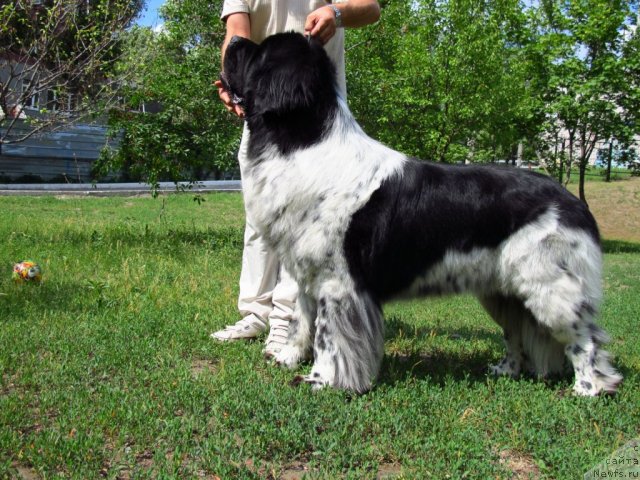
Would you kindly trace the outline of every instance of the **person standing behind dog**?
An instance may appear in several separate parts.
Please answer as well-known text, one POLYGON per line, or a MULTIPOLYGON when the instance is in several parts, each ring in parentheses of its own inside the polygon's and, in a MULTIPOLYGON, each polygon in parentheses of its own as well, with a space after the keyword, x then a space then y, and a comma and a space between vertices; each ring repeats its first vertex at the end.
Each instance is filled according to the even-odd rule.
MULTIPOLYGON (((346 99, 346 86, 344 52, 344 32, 342 27, 360 27, 376 22, 381 14, 377 0, 351 0, 332 3, 322 0, 224 0, 221 17, 226 23, 226 35, 222 47, 222 58, 231 39, 236 35, 259 43, 269 35, 289 31, 295 31, 319 38, 336 67, 338 88, 346 99)), ((236 323, 212 334, 212 338, 222 341, 229 341, 254 338, 270 327, 264 351, 266 357, 274 356, 286 342, 297 294, 297 284, 280 265, 278 258, 266 245, 254 228, 251 219, 247 217, 246 222, 238 307, 243 318, 236 323)), ((221 81, 216 81, 218 93, 227 110, 243 119, 244 113, 241 107, 233 102, 221 81)), ((238 156, 241 175, 246 167, 249 132, 245 124, 238 156)))

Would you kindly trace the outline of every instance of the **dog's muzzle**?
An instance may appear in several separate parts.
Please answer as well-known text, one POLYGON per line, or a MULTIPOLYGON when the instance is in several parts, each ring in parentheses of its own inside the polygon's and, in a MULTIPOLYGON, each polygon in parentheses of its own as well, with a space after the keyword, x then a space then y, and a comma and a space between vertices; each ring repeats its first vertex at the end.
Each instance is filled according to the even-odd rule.
MULTIPOLYGON (((230 93, 232 103, 239 106, 244 107, 244 98, 241 97, 234 93, 230 86, 227 76, 225 72, 220 72, 220 80, 225 90, 230 93)), ((234 36, 232 40, 238 39, 241 37, 234 36)))

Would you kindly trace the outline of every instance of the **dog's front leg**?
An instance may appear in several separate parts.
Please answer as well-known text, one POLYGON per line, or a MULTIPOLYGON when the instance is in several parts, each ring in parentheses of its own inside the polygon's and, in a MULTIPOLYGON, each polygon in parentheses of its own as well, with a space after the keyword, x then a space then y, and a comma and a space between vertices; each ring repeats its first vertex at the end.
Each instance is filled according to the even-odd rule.
POLYGON ((377 376, 383 356, 384 342, 382 315, 379 306, 368 293, 350 289, 342 279, 326 282, 321 290, 318 301, 318 313, 314 345, 314 363, 311 373, 304 377, 298 377, 298 381, 303 381, 310 384, 316 389, 328 386, 350 390, 361 394, 370 389, 372 382, 377 376))
POLYGON ((294 370, 301 362, 310 358, 312 351, 314 331, 314 323, 316 316, 316 302, 306 294, 300 291, 297 300, 293 318, 290 323, 287 343, 276 356, 275 360, 277 364, 294 370))

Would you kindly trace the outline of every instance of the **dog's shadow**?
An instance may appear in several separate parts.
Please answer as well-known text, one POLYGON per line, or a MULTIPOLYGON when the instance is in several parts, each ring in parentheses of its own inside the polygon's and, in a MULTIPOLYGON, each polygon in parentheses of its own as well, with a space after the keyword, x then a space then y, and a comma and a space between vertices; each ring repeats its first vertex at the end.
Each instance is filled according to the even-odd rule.
POLYGON ((465 379, 470 382, 486 383, 487 377, 488 365, 500 360, 504 348, 501 333, 478 329, 430 327, 417 328, 395 317, 391 317, 385 321, 385 338, 387 342, 392 341, 403 332, 410 332, 418 338, 422 338, 434 335, 439 338, 446 338, 451 341, 462 342, 473 339, 483 340, 493 346, 489 349, 483 349, 469 353, 456 348, 436 348, 428 352, 394 353, 386 351, 377 383, 391 385, 408 378, 423 379, 428 379, 432 382, 443 385, 447 379, 461 380, 465 379))
MULTIPOLYGON (((428 327, 418 328, 395 317, 390 317, 385 322, 385 341, 389 342, 403 335, 403 332, 410 332, 417 338, 432 336, 448 339, 447 344, 441 348, 436 347, 427 352, 423 351, 406 353, 390 352, 386 351, 377 382, 383 385, 393 385, 408 379, 427 380, 431 383, 442 386, 449 380, 466 381, 472 384, 486 384, 488 378, 492 378, 488 372, 488 366, 499 361, 504 354, 504 345, 501 333, 497 330, 493 332, 484 329, 428 327), (466 349, 457 349, 451 346, 451 341, 462 342, 480 339, 491 347, 470 351, 466 349)), ((564 375, 555 375, 542 378, 524 374, 514 381, 530 378, 542 382, 553 388, 560 386, 567 387, 562 391, 569 391, 573 375, 568 373, 564 375)), ((637 370, 622 364, 616 367, 627 378, 637 374, 637 370)))

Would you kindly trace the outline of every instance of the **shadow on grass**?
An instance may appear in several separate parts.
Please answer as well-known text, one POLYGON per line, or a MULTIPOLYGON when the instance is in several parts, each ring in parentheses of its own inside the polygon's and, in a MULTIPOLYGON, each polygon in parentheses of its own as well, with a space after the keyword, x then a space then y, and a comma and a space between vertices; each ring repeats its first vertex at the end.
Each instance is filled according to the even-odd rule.
POLYGON ((86 283, 71 281, 70 282, 50 283, 45 282, 40 285, 9 285, 4 290, 4 294, 0 299, 0 314, 5 308, 7 312, 6 319, 15 318, 29 318, 33 316, 35 311, 59 312, 72 313, 85 311, 95 303, 95 307, 101 307, 105 298, 103 292, 89 289, 86 283))
MULTIPOLYGON (((392 386, 399 382, 411 378, 419 380, 426 380, 443 388, 448 381, 465 381, 471 385, 486 384, 489 378, 495 378, 488 371, 489 365, 496 363, 496 357, 489 352, 480 352, 467 356, 460 355, 453 352, 438 351, 430 354, 385 355, 377 383, 392 386)), ((555 375, 542 378, 529 374, 524 373, 520 377, 513 379, 514 382, 531 380, 545 384, 549 388, 554 389, 560 386, 568 387, 573 381, 573 372, 566 375, 555 375)), ((626 379, 628 374, 627 369, 623 368, 620 371, 626 379)), ((563 395, 567 392, 559 392, 563 395)))
POLYGON ((391 340, 401 335, 410 334, 415 338, 421 338, 434 335, 447 337, 453 339, 478 339, 490 342, 494 342, 498 345, 503 346, 501 333, 489 331, 481 327, 474 328, 455 326, 449 328, 425 326, 426 327, 417 327, 403 321, 396 316, 390 316, 385 319, 385 340, 391 340))
POLYGON ((452 352, 439 351, 427 354, 385 355, 377 383, 391 385, 409 378, 422 380, 427 379, 439 385, 444 385, 447 379, 466 380, 472 383, 486 383, 487 377, 487 367, 495 358, 485 352, 470 356, 464 357, 452 352))
POLYGON ((444 384, 447 379, 466 380, 473 382, 486 383, 488 365, 502 356, 504 347, 501 335, 484 330, 465 327, 458 328, 426 327, 417 328, 400 320, 396 317, 390 317, 386 322, 386 340, 394 339, 402 332, 409 332, 412 337, 421 338, 434 335, 454 341, 481 340, 496 346, 489 350, 485 349, 473 352, 452 349, 450 343, 427 353, 385 354, 378 382, 386 384, 391 384, 410 377, 420 379, 429 379, 438 384, 444 384))
POLYGON ((619 240, 602 240, 602 248, 604 253, 640 253, 640 243, 637 243, 619 240))
POLYGON ((57 240, 63 242, 67 245, 80 246, 88 245, 94 248, 107 247, 118 245, 125 246, 149 246, 155 248, 160 246, 165 247, 191 245, 203 246, 209 249, 218 250, 226 248, 241 249, 243 245, 243 233, 241 229, 230 227, 224 228, 190 229, 186 227, 182 229, 138 227, 126 226, 117 226, 91 230, 65 230, 57 240))
MULTIPOLYGON (((387 319, 386 340, 394 339, 401 332, 410 332, 418 338, 434 334, 439 337, 457 341, 483 340, 493 346, 489 349, 474 351, 454 350, 449 343, 428 353, 385 354, 378 381, 381 384, 391 385, 409 378, 413 378, 422 380, 427 379, 438 385, 443 386, 447 380, 465 380, 471 383, 487 383, 488 367, 504 356, 504 344, 500 334, 471 328, 454 328, 448 329, 423 327, 418 329, 394 317, 387 319)), ((566 375, 557 375, 541 378, 525 374, 520 379, 530 378, 543 383, 553 389, 559 385, 573 382, 573 372, 566 375)), ((613 365, 622 375, 625 380, 637 377, 640 371, 626 364, 614 360, 613 365)))

